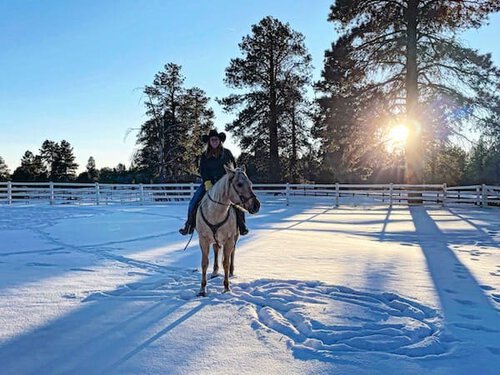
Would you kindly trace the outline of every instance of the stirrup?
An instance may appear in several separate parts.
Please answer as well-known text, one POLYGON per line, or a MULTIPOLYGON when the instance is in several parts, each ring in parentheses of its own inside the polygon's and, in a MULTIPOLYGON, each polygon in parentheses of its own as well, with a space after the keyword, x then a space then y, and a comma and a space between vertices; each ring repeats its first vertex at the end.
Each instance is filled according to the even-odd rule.
POLYGON ((193 233, 194 228, 192 228, 192 226, 188 224, 183 227, 184 228, 179 229, 179 233, 182 235, 185 235, 193 233))
POLYGON ((241 236, 244 236, 248 234, 249 232, 248 228, 245 226, 241 227, 240 226, 239 231, 241 236))

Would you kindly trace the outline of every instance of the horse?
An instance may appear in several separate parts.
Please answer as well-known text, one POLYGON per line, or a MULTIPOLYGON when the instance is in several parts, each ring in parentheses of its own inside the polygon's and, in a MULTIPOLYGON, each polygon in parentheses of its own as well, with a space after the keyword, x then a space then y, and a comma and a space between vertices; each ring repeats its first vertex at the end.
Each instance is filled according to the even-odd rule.
POLYGON ((209 256, 210 244, 214 249, 214 267, 211 279, 218 275, 218 258, 219 250, 223 248, 224 288, 224 293, 229 292, 229 276, 233 276, 234 270, 234 256, 236 243, 239 237, 239 230, 237 226, 236 215, 232 206, 242 209, 252 214, 256 214, 260 208, 260 202, 253 191, 251 182, 247 176, 245 167, 236 168, 232 165, 224 166, 226 173, 205 195, 201 201, 196 213, 196 225, 202 257, 201 263, 202 271, 201 287, 198 296, 206 296, 207 270, 209 263, 209 256))

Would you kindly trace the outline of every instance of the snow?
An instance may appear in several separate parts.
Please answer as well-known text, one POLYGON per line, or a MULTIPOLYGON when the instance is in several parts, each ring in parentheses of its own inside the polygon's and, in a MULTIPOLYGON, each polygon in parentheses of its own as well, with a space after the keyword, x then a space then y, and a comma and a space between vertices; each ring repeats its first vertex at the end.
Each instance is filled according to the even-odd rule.
POLYGON ((186 205, 132 206, 13 205, 0 207, 0 374, 205 374, 228 373, 305 374, 497 374, 500 363, 500 209, 384 206, 366 204, 333 206, 328 201, 296 199, 290 206, 274 202, 264 203, 260 213, 247 219, 252 233, 240 239, 235 259, 235 277, 230 279, 232 292, 223 294, 222 276, 209 280, 207 298, 195 297, 200 285, 200 255, 196 235, 186 251, 182 251, 188 239, 176 233, 184 220, 186 205))

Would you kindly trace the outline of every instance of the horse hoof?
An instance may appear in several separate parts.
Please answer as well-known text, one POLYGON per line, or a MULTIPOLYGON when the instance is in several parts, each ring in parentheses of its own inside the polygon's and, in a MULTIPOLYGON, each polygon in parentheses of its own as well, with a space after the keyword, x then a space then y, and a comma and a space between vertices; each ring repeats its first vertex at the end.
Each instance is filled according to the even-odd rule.
POLYGON ((196 295, 199 297, 206 297, 207 293, 205 291, 201 291, 196 295))
POLYGON ((217 273, 212 273, 210 277, 210 279, 212 279, 217 277, 220 275, 217 273))
POLYGON ((230 291, 230 289, 229 288, 225 288, 223 293, 229 293, 230 291))

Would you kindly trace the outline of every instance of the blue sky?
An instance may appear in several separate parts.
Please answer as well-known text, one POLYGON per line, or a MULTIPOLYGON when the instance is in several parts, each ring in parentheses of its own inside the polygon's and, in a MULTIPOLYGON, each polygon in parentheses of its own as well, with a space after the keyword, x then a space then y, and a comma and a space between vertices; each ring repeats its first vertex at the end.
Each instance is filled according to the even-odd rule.
MULTIPOLYGON (((59 141, 66 138, 72 145, 82 171, 90 155, 95 157, 98 167, 115 166, 120 162, 129 165, 135 145, 135 131, 124 140, 127 129, 138 127, 145 120, 140 87, 150 83, 154 75, 169 61, 182 65, 187 87, 198 86, 212 98, 226 96, 229 92, 223 84, 224 70, 230 59, 239 55, 238 44, 243 36, 249 34, 250 26, 269 14, 289 24, 304 35, 315 66, 314 78, 319 78, 324 50, 328 48, 336 35, 331 24, 326 21, 331 0, 239 0, 183 1, 179 0, 55 1, 0 0, 0 154, 12 171, 18 166, 21 156, 28 149, 36 153, 45 139, 59 141)), ((500 17, 497 13, 491 19, 490 25, 475 31, 468 31, 463 37, 469 45, 483 52, 492 52, 494 60, 500 66, 500 17)), ((223 113, 218 105, 212 101, 216 114, 216 124, 220 131, 231 117, 223 113)), ((239 153, 229 134, 228 147, 239 153)))

